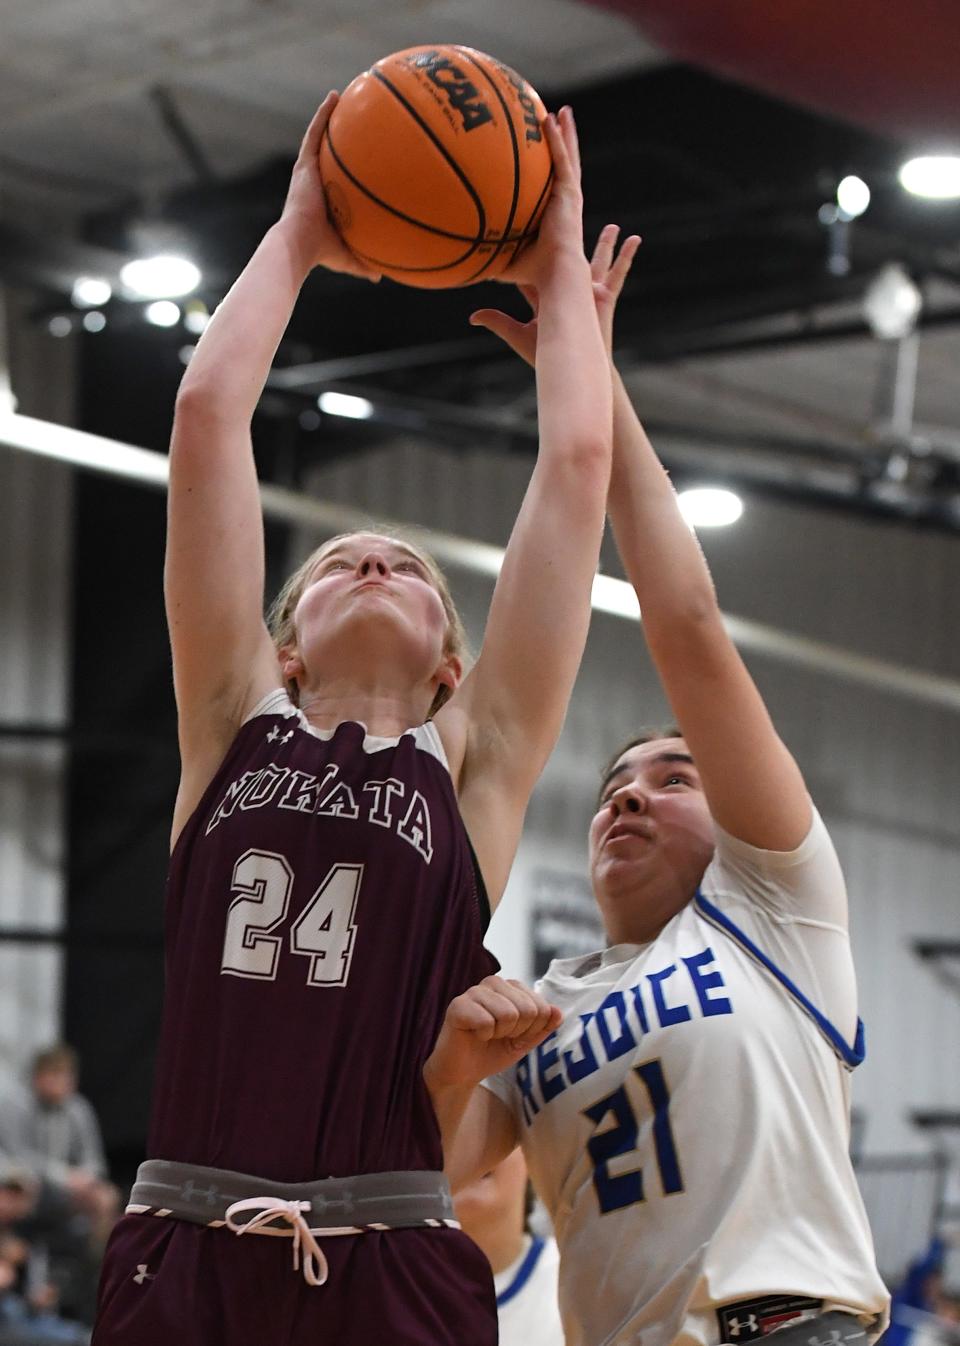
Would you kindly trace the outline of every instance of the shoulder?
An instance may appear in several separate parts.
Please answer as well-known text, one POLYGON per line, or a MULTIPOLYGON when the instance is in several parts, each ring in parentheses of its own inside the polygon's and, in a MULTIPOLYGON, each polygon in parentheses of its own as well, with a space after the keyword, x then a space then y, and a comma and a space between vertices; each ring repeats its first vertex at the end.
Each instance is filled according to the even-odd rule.
POLYGON ((834 844, 818 811, 812 807, 811 824, 806 836, 797 847, 789 851, 773 851, 761 849, 732 836, 715 824, 716 850, 700 885, 702 895, 709 899, 744 900, 782 916, 817 920, 845 927, 847 918, 846 886, 834 844))

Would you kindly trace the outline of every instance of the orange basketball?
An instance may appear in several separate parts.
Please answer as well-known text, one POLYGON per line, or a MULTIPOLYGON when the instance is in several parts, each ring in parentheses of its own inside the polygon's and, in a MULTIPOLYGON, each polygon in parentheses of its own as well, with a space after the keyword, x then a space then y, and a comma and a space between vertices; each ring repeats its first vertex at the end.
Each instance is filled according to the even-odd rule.
POLYGON ((346 87, 321 141, 320 166, 330 214, 345 243, 356 255, 396 281, 419 287, 455 287, 499 275, 537 228, 552 182, 552 163, 542 124, 546 109, 536 92, 514 71, 489 56, 465 46, 445 45, 407 49, 382 59, 346 87))

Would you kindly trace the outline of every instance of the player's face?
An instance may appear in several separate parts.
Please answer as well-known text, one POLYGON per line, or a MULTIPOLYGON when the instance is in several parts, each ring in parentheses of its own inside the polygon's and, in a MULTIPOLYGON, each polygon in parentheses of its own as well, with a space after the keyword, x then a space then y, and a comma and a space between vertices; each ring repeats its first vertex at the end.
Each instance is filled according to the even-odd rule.
POLYGON ((609 929, 616 939, 626 939, 623 929, 652 926, 651 938, 694 894, 715 846, 713 826, 697 770, 684 740, 672 737, 634 746, 619 757, 601 787, 600 802, 590 828, 590 866, 595 892, 609 929))
POLYGON ((424 562, 402 542, 375 534, 359 533, 340 540, 320 553, 296 608, 295 621, 299 647, 309 668, 311 656, 327 658, 328 650, 369 649, 371 656, 381 660, 395 654, 406 663, 412 659, 431 671, 442 659, 448 625, 443 601, 424 562))

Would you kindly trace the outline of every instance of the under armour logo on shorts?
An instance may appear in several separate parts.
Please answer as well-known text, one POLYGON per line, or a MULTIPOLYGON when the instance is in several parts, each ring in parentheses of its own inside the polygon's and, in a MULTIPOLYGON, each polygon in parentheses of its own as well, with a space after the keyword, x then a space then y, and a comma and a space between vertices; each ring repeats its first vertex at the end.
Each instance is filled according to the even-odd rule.
POLYGON ((148 1264, 138 1264, 137 1273, 133 1278, 136 1283, 142 1285, 146 1280, 155 1279, 155 1273, 148 1273, 148 1264))

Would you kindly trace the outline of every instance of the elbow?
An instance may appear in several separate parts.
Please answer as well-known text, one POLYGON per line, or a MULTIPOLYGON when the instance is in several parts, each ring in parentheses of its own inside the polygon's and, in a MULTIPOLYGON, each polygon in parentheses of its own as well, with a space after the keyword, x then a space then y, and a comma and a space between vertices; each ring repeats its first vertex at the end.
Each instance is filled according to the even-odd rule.
MULTIPOLYGON (((176 396, 174 412, 175 424, 181 430, 193 427, 205 427, 230 419, 230 407, 216 381, 207 376, 194 375, 188 370, 181 383, 176 396)), ((235 407, 232 415, 237 414, 235 407)))
POLYGON ((593 432, 581 434, 573 434, 569 436, 559 456, 569 472, 583 479, 585 483, 597 481, 601 482, 606 490, 610 478, 612 459, 612 438, 593 432))

